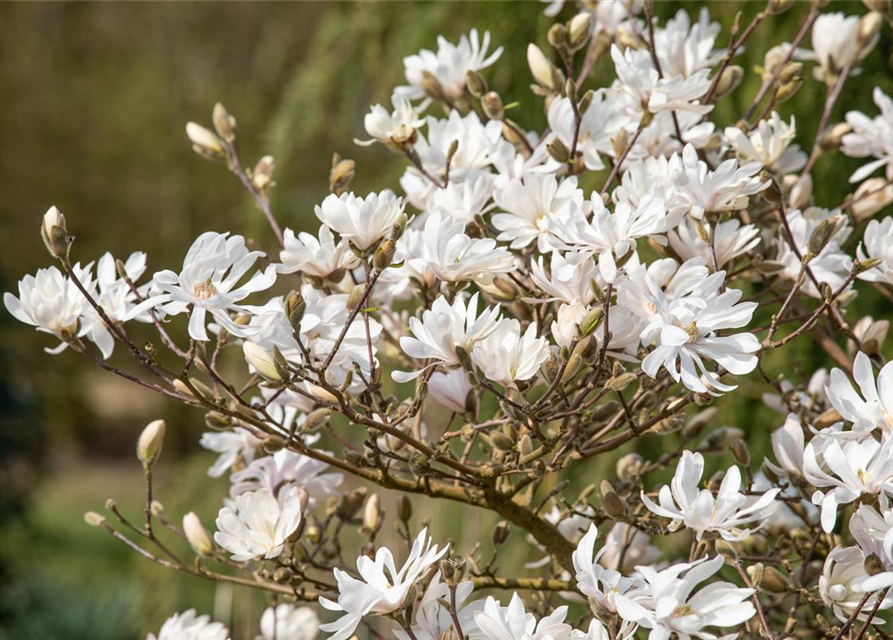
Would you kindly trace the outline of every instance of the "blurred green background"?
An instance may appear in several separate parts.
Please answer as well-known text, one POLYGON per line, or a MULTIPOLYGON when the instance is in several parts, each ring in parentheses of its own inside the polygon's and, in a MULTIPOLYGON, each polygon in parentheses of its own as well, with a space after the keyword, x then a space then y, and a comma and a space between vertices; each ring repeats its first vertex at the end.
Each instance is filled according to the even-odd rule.
MULTIPOLYGON (((473 27, 491 32, 494 45, 507 49, 498 64, 484 75, 507 101, 520 100, 517 118, 525 127, 543 129, 541 102, 529 94, 525 47, 532 40, 548 51, 545 34, 551 23, 537 2, 389 3, 4 3, 0 13, 0 289, 14 292, 18 278, 50 263, 37 234, 41 214, 54 203, 67 215, 77 259, 87 263, 109 250, 122 259, 137 249, 149 252, 149 271, 177 267, 196 234, 208 229, 246 234, 272 250, 272 236, 234 178, 221 167, 195 157, 182 129, 188 120, 208 123, 213 103, 221 100, 237 118, 240 154, 247 165, 268 152, 276 157, 274 208, 282 224, 298 229, 316 229, 313 205, 325 197, 332 151, 358 161, 354 188, 360 192, 396 186, 405 163, 380 147, 358 148, 351 139, 365 136, 361 121, 370 104, 388 101, 392 87, 402 83, 402 57, 435 44, 438 33, 453 41, 473 27)), ((0 640, 79 638, 103 640, 143 637, 174 611, 194 606, 204 613, 235 611, 234 638, 251 638, 262 606, 258 600, 173 574, 140 559, 100 531, 83 525, 82 514, 113 496, 125 512, 136 515, 142 501, 142 477, 132 449, 142 425, 158 416, 168 419, 168 436, 158 474, 158 497, 175 520, 192 508, 212 527, 227 481, 202 481, 213 456, 197 447, 203 418, 93 369, 72 352, 53 357, 41 351, 53 341, 14 321, 5 311, 0 312, 0 640)), ((744 427, 756 460, 767 450, 768 432, 782 421, 759 402, 765 387, 753 378, 726 402, 716 423, 744 427)), ((891 35, 885 26, 878 48, 849 83, 831 121, 839 121, 848 108, 875 113, 870 94, 876 84, 891 92, 891 35)), ((808 9, 808 2, 796 2, 788 13, 765 21, 736 61, 751 73, 769 46, 792 38, 808 9)), ((465 518, 466 528, 456 527, 457 506, 424 505, 416 501, 417 520, 430 518, 437 533, 465 543, 487 538, 493 523, 486 518, 465 518)), ((800 94, 779 109, 784 117, 796 113, 801 147, 810 149, 825 93, 808 75, 800 94)), ((838 205, 850 190, 846 180, 858 162, 840 156, 820 160, 814 174, 819 204, 838 205)), ((682 6, 693 12, 705 5, 724 26, 721 47, 739 8, 747 20, 764 6, 758 2, 656 3, 662 20, 682 6)), ((770 358, 770 368, 801 378, 825 363, 806 337, 797 348, 770 358)), ((742 86, 717 109, 717 121, 732 126, 760 86, 758 74, 750 73, 742 86)), ((614 458, 595 460, 575 484, 581 486, 612 472, 614 458)), ((856 301, 861 314, 889 315, 869 292, 856 301)), ((602 86, 612 79, 611 66, 602 61, 588 86, 602 86)), ((861 2, 845 2, 826 9, 864 14, 861 2)), ((643 443, 654 452, 674 446, 671 437, 643 443)), ((121 367, 130 366, 120 346, 112 360, 121 367)), ((561 17, 570 18, 573 10, 569 2, 561 17)), ((137 342, 152 337, 135 330, 137 342)))

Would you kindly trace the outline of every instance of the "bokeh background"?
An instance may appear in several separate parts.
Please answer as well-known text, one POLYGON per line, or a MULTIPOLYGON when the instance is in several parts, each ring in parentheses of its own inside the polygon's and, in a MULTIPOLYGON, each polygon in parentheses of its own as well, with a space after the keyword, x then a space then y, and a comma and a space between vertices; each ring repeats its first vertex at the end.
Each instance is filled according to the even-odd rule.
MULTIPOLYGON (((435 44, 438 33, 453 41, 473 27, 491 32, 494 44, 507 50, 485 77, 508 101, 519 100, 518 120, 528 128, 543 129, 541 102, 527 91, 526 43, 533 41, 548 51, 545 35, 550 23, 538 2, 386 3, 29 3, 0 5, 0 291, 15 290, 18 278, 50 263, 37 234, 41 214, 53 203, 64 212, 76 237, 76 259, 86 262, 109 250, 122 259, 137 249, 149 252, 149 271, 177 267, 196 234, 209 229, 242 233, 272 250, 272 236, 235 179, 222 166, 203 161, 192 152, 182 129, 187 121, 209 122, 212 105, 221 100, 237 118, 240 153, 246 164, 267 153, 276 156, 276 188, 272 204, 281 223, 296 229, 316 229, 313 206, 327 194, 327 177, 333 151, 355 159, 359 168, 353 186, 359 193, 396 185, 404 163, 380 146, 362 149, 351 140, 365 136, 361 121, 370 104, 387 101, 392 87, 402 83, 402 57, 435 44)), ((210 525, 226 491, 226 479, 202 481, 213 455, 197 447, 203 417, 97 371, 71 352, 54 357, 41 352, 52 341, 16 322, 0 309, 0 640, 63 638, 105 640, 143 637, 173 611, 193 607, 228 618, 235 638, 252 638, 262 605, 255 597, 176 575, 142 560, 98 530, 86 526, 81 516, 113 497, 124 511, 136 515, 142 500, 142 475, 133 454, 134 440, 147 421, 164 416, 169 425, 157 494, 174 519, 192 508, 210 525)), ((759 87, 758 67, 768 46, 792 38, 808 9, 808 2, 795 2, 792 10, 761 25, 736 61, 750 73, 742 86, 717 109, 719 122, 733 125, 759 87)), ((762 384, 745 380, 734 402, 725 404, 715 423, 743 427, 756 460, 766 451, 768 435, 781 418, 761 405, 762 384)), ((848 84, 831 121, 853 108, 874 113, 870 89, 878 84, 891 93, 891 35, 885 27, 877 50, 848 84)), ((468 542, 486 538, 493 524, 485 518, 455 518, 456 507, 416 503, 416 520, 430 519, 438 535, 468 542)), ((850 191, 846 180, 858 162, 838 156, 820 160, 814 172, 818 203, 833 207, 850 191)), ((784 117, 796 112, 801 146, 811 146, 824 98, 824 87, 809 79, 796 97, 779 108, 784 117)), ((764 5, 759 2, 657 2, 659 17, 704 6, 724 25, 721 45, 739 8, 747 20, 764 5)), ((823 362, 806 337, 796 349, 775 355, 770 365, 799 379, 823 362)), ((581 487, 611 472, 613 459, 597 459, 575 483, 581 487)), ((861 314, 889 315, 869 292, 855 302, 861 314)), ((603 60, 588 86, 608 84, 613 72, 603 60)), ((861 15, 866 10, 860 2, 839 2, 826 9, 861 15)), ((656 441, 644 443, 655 451, 673 444, 656 441)), ((114 363, 129 366, 120 347, 114 363)))

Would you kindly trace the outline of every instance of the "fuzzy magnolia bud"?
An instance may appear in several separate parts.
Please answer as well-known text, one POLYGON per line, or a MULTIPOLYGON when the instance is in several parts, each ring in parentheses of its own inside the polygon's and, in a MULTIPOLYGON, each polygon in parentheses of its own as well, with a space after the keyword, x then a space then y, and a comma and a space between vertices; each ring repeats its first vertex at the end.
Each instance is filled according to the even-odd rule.
POLYGON ((243 352, 246 359, 262 377, 279 382, 282 378, 276 366, 273 355, 255 343, 247 341, 243 343, 243 352))
POLYGON ((97 527, 102 525, 106 523, 106 518, 100 514, 90 511, 84 514, 84 520, 88 525, 97 527))
POLYGON ((412 515, 412 506, 411 502, 407 496, 403 495, 402 494, 398 502, 398 513, 400 520, 404 522, 408 522, 412 515))
POLYGON ((273 185, 272 178, 275 167, 275 161, 272 155, 265 155, 256 164, 251 176, 252 182, 258 190, 263 191, 273 185))
POLYGON ((147 425, 143 430, 137 442, 137 456, 144 466, 151 466, 157 459, 161 451, 165 434, 166 426, 164 420, 155 420, 147 425))
POLYGON ((389 238, 381 242, 373 257, 373 265, 377 270, 381 271, 390 266, 396 251, 396 242, 389 238))
POLYGON ((499 94, 494 91, 489 91, 482 97, 482 105, 485 115, 492 120, 501 120, 504 116, 504 107, 503 102, 499 94))
POLYGON ((509 534, 509 529, 508 525, 505 521, 501 521, 496 526, 493 531, 491 538, 494 547, 498 547, 505 543, 509 534))
POLYGON ((186 126, 186 134, 193 146, 193 150, 204 157, 215 160, 221 160, 225 158, 225 154, 221 140, 217 135, 209 129, 194 122, 189 122, 186 126))
POLYGON ((306 310, 306 302, 302 294, 298 291, 292 290, 287 296, 285 300, 285 312, 290 324, 294 330, 298 330, 302 319, 306 310))
POLYGON ((475 70, 468 70, 466 74, 466 86, 468 89, 470 94, 475 97, 480 97, 487 92, 487 83, 481 74, 475 70))
POLYGON ((206 529, 197 514, 193 512, 188 512, 183 519, 183 530, 188 542, 198 556, 205 557, 209 556, 212 552, 214 547, 211 539, 206 529))
POLYGON ((819 255, 831 241, 836 233, 840 230, 846 219, 841 215, 834 215, 820 222, 813 231, 810 236, 807 243, 807 251, 814 257, 819 255))
POLYGON ((729 65, 723 72, 717 84, 714 95, 714 99, 718 100, 734 91, 740 85, 744 75, 744 70, 741 66, 735 65, 729 65))
POLYGON ((217 103, 214 107, 212 117, 212 121, 216 130, 218 135, 226 142, 231 142, 235 140, 235 136, 234 132, 236 124, 235 118, 228 113, 226 109, 221 103, 217 103))
POLYGON ((760 585, 762 589, 774 593, 782 593, 789 589, 788 580, 778 570, 771 566, 766 566, 763 571, 762 579, 760 585))
POLYGON ((345 189, 352 180, 355 174, 355 161, 348 159, 342 159, 336 154, 333 158, 333 164, 329 176, 329 188, 332 193, 339 193, 345 189))
POLYGON ((44 215, 41 228, 41 236, 50 254, 57 258, 63 258, 67 257, 69 251, 70 241, 67 231, 66 223, 64 215, 53 205, 44 215))

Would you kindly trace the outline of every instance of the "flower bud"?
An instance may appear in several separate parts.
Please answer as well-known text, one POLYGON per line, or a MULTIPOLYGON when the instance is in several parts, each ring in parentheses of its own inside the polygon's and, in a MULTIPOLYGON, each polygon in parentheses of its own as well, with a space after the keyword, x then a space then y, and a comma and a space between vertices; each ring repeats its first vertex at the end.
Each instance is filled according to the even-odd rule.
POLYGON ((742 67, 737 65, 729 65, 723 72, 717 84, 713 99, 718 100, 724 97, 736 89, 740 84, 744 76, 744 71, 742 67))
POLYGON ((608 516, 615 519, 622 517, 625 513, 625 505, 613 488, 613 487, 607 480, 603 480, 600 486, 600 490, 602 501, 602 508, 608 516))
POLYGON ((373 265, 378 271, 382 271, 391 265, 396 249, 396 242, 389 238, 381 242, 373 257, 373 265))
POLYGON ((585 337, 590 335, 593 333, 600 323, 604 314, 604 311, 602 307, 595 307, 589 310, 581 321, 579 326, 581 336, 585 337))
POLYGON ((50 254, 57 258, 65 258, 69 255, 70 239, 67 232, 65 217, 55 206, 51 206, 44 215, 41 228, 41 236, 50 254))
POLYGON ((422 83, 422 87, 428 96, 436 100, 445 101, 447 97, 442 85, 435 75, 434 75, 428 71, 423 71, 422 83))
POLYGON ((567 32, 567 41, 569 48, 573 51, 579 50, 588 40, 591 34, 592 14, 587 11, 583 11, 572 18, 567 24, 566 30, 567 32))
POLYGON ((720 539, 715 542, 715 548, 718 554, 722 556, 729 565, 736 565, 740 559, 734 546, 725 540, 720 539))
POLYGON ((504 107, 502 99, 496 91, 489 91, 482 97, 482 105, 485 115, 492 120, 501 120, 504 116, 504 107))
POLYGON ((326 389, 314 384, 310 384, 310 393, 315 397, 320 400, 331 403, 338 403, 338 398, 333 394, 326 389))
POLYGON ((888 185, 886 178, 876 177, 865 180, 857 189, 852 197, 850 210, 855 222, 863 222, 893 202, 893 185, 888 185))
POLYGON ((480 98, 482 96, 487 92, 487 83, 481 74, 475 70, 468 70, 466 73, 466 86, 472 96, 480 98))
POLYGON ((497 431, 490 434, 491 444, 497 449, 501 451, 510 451, 514 446, 514 442, 511 438, 500 431, 497 431))
POLYGON ((556 136, 547 146, 547 150, 549 154, 553 159, 562 164, 566 164, 570 159, 570 151, 564 143, 556 136))
POLYGON ((819 136, 819 144, 820 150, 824 153, 829 153, 835 151, 840 147, 843 137, 852 131, 852 128, 847 122, 838 123, 829 128, 825 129, 819 136))
POLYGON ((338 516, 343 520, 349 520, 363 507, 368 491, 365 487, 360 487, 343 496, 337 512, 338 516))
POLYGON ((762 579, 760 585, 762 589, 774 593, 782 593, 788 590, 789 586, 787 580, 782 573, 772 566, 766 566, 763 571, 762 579))
POLYGON ((272 155, 265 155, 257 162, 251 175, 252 182, 258 190, 263 191, 272 186, 272 178, 275 167, 275 161, 272 155))
POLYGON ((218 135, 226 142, 231 142, 235 140, 235 136, 234 131, 236 124, 235 118, 230 115, 222 104, 218 102, 214 107, 212 117, 212 121, 216 130, 218 135))
POLYGON ((282 378, 276 366, 273 355, 255 343, 246 340, 243 344, 243 352, 246 359, 255 369, 259 375, 270 380, 276 381, 280 381, 282 378))
POLYGON ((499 547, 506 542, 510 532, 508 525, 505 521, 500 521, 496 526, 493 531, 491 538, 492 543, 494 547, 499 547))
POLYGON ((761 562, 747 567, 746 572, 748 575, 754 588, 759 588, 761 584, 764 573, 765 567, 761 562))
POLYGON ((382 514, 380 504, 380 499, 378 494, 372 494, 367 500, 365 506, 363 516, 363 526, 367 535, 373 535, 377 533, 381 526, 382 522, 382 514))
POLYGON ((748 448, 744 440, 737 438, 732 440, 730 447, 733 458, 740 464, 745 467, 750 467, 751 456, 748 448))
POLYGON ((869 576, 874 576, 884 572, 885 570, 884 566, 879 557, 872 553, 865 558, 864 563, 864 569, 869 576))
POLYGON ((348 159, 342 159, 338 154, 334 154, 332 168, 329 175, 329 188, 331 193, 339 194, 345 190, 355 175, 355 161, 348 159))
POLYGON ((183 518, 183 530, 187 540, 197 555, 201 557, 207 557, 213 552, 214 546, 212 541, 208 533, 197 514, 193 512, 189 512, 183 518))
POLYGON ((352 312, 357 309, 365 293, 366 285, 362 283, 355 285, 351 290, 346 305, 348 311, 352 312))
POLYGON ((637 377, 635 373, 631 372, 624 372, 607 380, 604 386, 613 391, 619 392, 624 390, 628 385, 635 381, 637 377))
POLYGON ((220 138, 213 132, 205 127, 193 122, 189 122, 186 126, 186 133, 193 146, 193 150, 200 155, 211 160, 223 160, 226 156, 220 138))
POLYGON ((537 46, 532 43, 528 45, 527 54, 528 63, 533 77, 536 82, 542 86, 557 92, 564 86, 564 76, 543 53, 537 46))
POLYGON ((878 40, 880 28, 884 20, 883 16, 878 11, 872 11, 864 15, 860 20, 857 38, 857 46, 860 52, 864 55, 874 47, 878 40))
POLYGON ((285 312, 289 322, 294 330, 299 330, 301 321, 306 310, 306 302, 303 296, 299 291, 293 290, 287 296, 285 300, 285 312))
POLYGON ((793 0, 770 0, 768 8, 770 13, 774 15, 779 15, 785 12, 790 9, 793 4, 793 0))
POLYGON ((327 424, 332 414, 331 410, 326 408, 319 408, 308 414, 304 422, 301 426, 302 433, 310 433, 318 430, 327 424))
POLYGON ((893 3, 889 0, 863 0, 864 5, 871 11, 876 11, 888 19, 893 18, 893 3))
POLYGON ((813 256, 819 256, 844 224, 845 220, 843 216, 838 214, 822 220, 811 233, 807 243, 807 252, 813 256))
POLYGON ((106 523, 106 518, 100 514, 95 512, 89 511, 84 514, 84 519, 87 524, 96 527, 101 526, 106 523))
POLYGON ((161 451, 165 434, 166 426, 164 420, 156 420, 146 425, 138 439, 137 446, 137 457, 146 467, 151 466, 157 459, 161 451))
POLYGON ((625 455, 619 459, 616 465, 616 472, 619 479, 625 482, 632 480, 639 475, 644 465, 644 458, 639 454, 635 453, 631 453, 625 455))
POLYGON ((408 522, 412 515, 412 506, 411 502, 406 495, 401 495, 401 496, 398 502, 398 513, 400 520, 404 522, 408 522))

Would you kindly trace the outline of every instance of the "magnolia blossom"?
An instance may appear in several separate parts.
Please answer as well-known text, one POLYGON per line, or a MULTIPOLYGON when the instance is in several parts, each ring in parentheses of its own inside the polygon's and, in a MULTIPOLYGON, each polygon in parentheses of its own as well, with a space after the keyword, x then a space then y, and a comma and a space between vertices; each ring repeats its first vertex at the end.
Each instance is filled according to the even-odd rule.
MULTIPOLYGON (((461 364, 458 348, 464 349, 469 354, 476 343, 491 333, 496 327, 499 315, 499 308, 485 308, 481 314, 477 312, 478 294, 473 294, 466 304, 462 296, 457 296, 451 306, 443 296, 435 300, 430 309, 424 311, 421 320, 414 317, 410 319, 410 329, 413 335, 400 338, 400 345, 404 352, 411 357, 419 359, 434 359, 435 363, 447 366, 457 366, 461 364)), ((409 373, 396 371, 391 375, 396 382, 406 382, 422 375, 425 369, 409 373)))
POLYGON ((243 307, 237 304, 251 294, 268 289, 276 281, 276 269, 272 264, 262 272, 258 271, 240 286, 237 286, 258 258, 266 255, 259 251, 248 251, 243 236, 231 236, 227 233, 206 232, 199 236, 188 251, 179 274, 169 270, 159 272, 154 275, 154 283, 162 293, 151 297, 130 311, 128 318, 135 317, 147 309, 158 308, 167 315, 174 316, 190 310, 189 333, 191 338, 201 341, 209 341, 205 325, 208 313, 222 327, 235 336, 245 337, 248 333, 243 326, 233 321, 229 313, 243 311, 243 307))
MULTIPOLYGON (((79 319, 88 302, 75 284, 55 267, 38 270, 35 276, 27 275, 20 281, 18 287, 19 293, 18 297, 7 291, 4 295, 4 304, 11 315, 21 322, 34 326, 39 331, 52 334, 62 339, 63 343, 53 349, 45 349, 49 353, 59 353, 67 347, 68 341, 83 333, 83 327, 79 327, 79 319)), ((83 269, 78 264, 72 269, 89 293, 94 286, 89 279, 89 268, 83 269)))
POLYGON ((615 596, 618 615, 623 619, 652 630, 648 637, 652 640, 668 640, 673 633, 684 640, 692 637, 711 640, 717 637, 707 630, 712 627, 735 627, 752 618, 756 612, 750 599, 753 589, 740 588, 729 582, 713 582, 693 594, 696 587, 719 571, 725 565, 721 555, 709 560, 704 559, 691 563, 679 563, 661 571, 645 566, 637 567, 643 580, 641 585, 630 591, 615 596))
POLYGON ((837 368, 831 369, 830 382, 825 388, 829 401, 845 420, 852 422, 855 430, 870 431, 877 428, 886 431, 893 428, 893 367, 889 363, 882 368, 877 377, 876 381, 870 357, 859 351, 854 359, 853 368, 853 377, 862 394, 856 391, 844 372, 837 368))
POLYGON ((736 387, 721 383, 717 374, 707 368, 702 358, 711 359, 733 375, 747 374, 757 366, 757 358, 754 354, 760 349, 760 341, 751 333, 740 333, 728 336, 717 336, 716 331, 746 326, 758 305, 754 302, 739 302, 743 292, 732 289, 719 293, 726 272, 720 271, 711 275, 702 282, 687 296, 670 300, 651 277, 645 277, 657 315, 641 333, 656 345, 641 364, 644 372, 653 378, 661 367, 666 368, 674 380, 680 381, 692 391, 703 392, 713 389, 721 392, 730 391, 736 387))
POLYGON ((631 589, 638 588, 641 584, 638 578, 628 578, 615 569, 607 569, 599 563, 600 558, 612 548, 607 545, 595 554, 595 544, 598 533, 595 525, 591 524, 588 531, 580 540, 572 556, 573 565, 576 572, 575 577, 579 591, 593 600, 603 610, 610 613, 616 613, 616 598, 622 595, 631 589))
POLYGON ((761 120, 756 129, 748 133, 737 127, 729 127, 725 129, 725 134, 736 151, 741 160, 759 162, 768 170, 782 175, 799 171, 807 163, 807 154, 801 150, 799 146, 791 143, 795 138, 796 134, 795 120, 792 116, 790 124, 783 122, 779 114, 773 111, 769 119, 761 120))
POLYGON ((786 476, 793 482, 800 481, 804 476, 803 461, 803 455, 805 444, 805 438, 804 431, 799 418, 795 413, 789 413, 784 424, 773 432, 771 438, 771 445, 778 464, 775 464, 766 458, 765 463, 769 470, 780 476, 786 476))
POLYGON ((804 477, 817 489, 812 496, 812 504, 821 505, 821 522, 824 532, 831 532, 837 519, 838 506, 853 502, 862 496, 893 495, 893 437, 888 432, 883 434, 880 443, 868 434, 861 437, 851 437, 844 440, 835 437, 815 438, 807 444, 804 450, 804 477))
POLYGON ((704 460, 702 454, 684 451, 670 486, 662 486, 659 493, 659 504, 655 503, 642 491, 642 500, 647 508, 658 515, 671 519, 670 530, 675 530, 683 525, 694 532, 699 541, 705 533, 717 533, 725 540, 739 542, 750 536, 753 531, 746 525, 754 525, 757 530, 779 506, 775 499, 781 489, 771 489, 759 497, 747 496, 741 493, 741 473, 737 466, 729 467, 715 498, 709 489, 698 490, 704 471, 704 460))
POLYGON ((876 267, 866 270, 858 275, 858 278, 870 282, 878 282, 893 286, 893 218, 888 217, 881 221, 871 220, 866 227, 863 242, 857 249, 857 257, 862 263, 870 258, 875 258, 881 261, 876 267))
POLYGON ((234 498, 231 506, 225 506, 219 512, 216 522, 218 530, 213 537, 216 543, 233 554, 233 561, 243 561, 262 557, 267 559, 277 557, 282 553, 285 542, 296 531, 302 520, 302 503, 305 499, 293 492, 280 492, 278 499, 267 489, 242 493, 234 498))
POLYGON ((356 143, 362 146, 368 146, 376 142, 380 142, 397 148, 413 140, 415 131, 424 124, 425 120, 421 118, 407 97, 396 92, 391 99, 394 110, 391 114, 385 107, 379 104, 374 105, 364 119, 365 130, 373 138, 367 141, 355 140, 356 143))
POLYGON ((813 71, 815 78, 830 84, 834 83, 845 68, 851 67, 853 71, 858 71, 857 64, 869 54, 878 41, 879 33, 875 33, 870 41, 864 42, 860 34, 860 16, 848 16, 838 12, 821 14, 815 21, 812 28, 812 40, 813 52, 810 57, 820 63, 813 71))
POLYGON ((473 640, 570 640, 573 628, 564 622, 567 614, 567 606, 557 607, 550 615, 538 620, 534 614, 526 611, 523 600, 517 593, 513 593, 509 606, 502 606, 494 597, 488 597, 482 610, 475 612, 474 619, 478 629, 472 636, 473 640))
MULTIPOLYGON (((861 605, 857 619, 865 621, 868 617, 868 611, 872 610, 877 601, 877 593, 867 601, 862 602, 864 596, 871 591, 864 586, 870 578, 865 569, 866 554, 858 547, 844 547, 838 546, 831 550, 826 559, 818 583, 819 593, 825 605, 831 608, 835 616, 841 621, 849 619, 861 605)), ((893 600, 886 599, 879 607, 879 611, 893 606, 893 600)))
MULTIPOLYGON (((803 211, 793 210, 787 212, 788 225, 793 241, 799 252, 799 257, 791 247, 791 240, 785 229, 779 229, 779 234, 776 240, 777 252, 776 261, 784 264, 784 269, 779 273, 782 277, 794 281, 800 276, 801 258, 806 252, 810 236, 822 222, 840 215, 840 210, 830 210, 811 206, 803 211)), ((809 270, 819 283, 827 283, 835 292, 844 285, 852 269, 852 259, 841 247, 852 231, 845 218, 823 250, 808 262, 809 270)), ((812 297, 820 298, 822 294, 811 278, 807 277, 800 289, 812 297)))
POLYGON ((747 207, 750 196, 762 191, 769 185, 769 181, 762 182, 757 174, 761 168, 760 162, 750 162, 739 167, 737 159, 730 159, 723 162, 714 170, 710 170, 705 162, 700 160, 694 146, 686 144, 681 157, 675 155, 670 159, 669 168, 679 201, 683 203, 690 215, 696 219, 703 219, 705 214, 739 210, 747 207))
POLYGON ((337 488, 343 480, 342 473, 325 473, 330 465, 287 449, 283 449, 271 455, 254 460, 247 467, 232 474, 231 481, 230 495, 234 497, 249 491, 265 490, 276 496, 284 486, 296 487, 307 492, 310 502, 323 501, 330 497, 339 495, 337 488))
POLYGON ((530 324, 522 335, 520 322, 515 319, 502 319, 487 336, 476 342, 472 354, 472 360, 481 370, 487 379, 508 386, 517 381, 528 380, 537 374, 541 365, 549 357, 549 345, 545 338, 537 337, 538 328, 535 322, 530 324))
POLYGON ((392 613, 401 609, 412 587, 422 578, 429 568, 447 552, 448 547, 441 549, 434 545, 425 528, 419 534, 412 546, 409 556, 403 566, 398 571, 391 551, 385 547, 379 547, 374 558, 363 555, 357 559, 358 580, 339 568, 333 569, 339 592, 337 602, 320 595, 319 602, 326 610, 344 612, 343 616, 335 621, 320 626, 320 630, 333 634, 329 640, 344 640, 351 636, 363 617, 371 614, 382 615, 392 613))
POLYGON ((554 250, 551 254, 548 273, 542 256, 531 264, 531 278, 536 287, 547 295, 546 301, 561 301, 566 303, 588 305, 595 299, 594 284, 598 284, 600 275, 596 263, 588 253, 576 252, 562 253, 554 250))
MULTIPOLYGON (((626 115, 622 110, 623 102, 616 94, 609 93, 604 90, 596 90, 593 94, 591 103, 581 118, 578 131, 576 114, 570 99, 557 97, 550 103, 547 114, 548 123, 554 137, 547 140, 545 145, 555 138, 561 141, 568 150, 572 150, 576 140, 576 150, 582 153, 584 164, 590 171, 598 171, 605 167, 601 155, 614 156, 613 140, 629 121, 626 115)), ((553 161, 557 167, 557 161, 553 161)))
MULTIPOLYGON (((437 571, 432 578, 417 607, 411 636, 401 629, 394 629, 394 633, 398 640, 440 640, 445 634, 455 630, 455 622, 449 610, 442 604, 451 600, 450 589, 441 579, 441 572, 437 571)), ((467 601, 473 592, 474 586, 472 581, 463 581, 455 586, 455 597, 456 615, 463 635, 476 635, 478 631, 474 615, 484 607, 484 600, 467 601)))
POLYGON ((260 439, 255 437, 247 430, 240 427, 236 427, 229 431, 218 432, 214 431, 202 434, 199 444, 206 449, 220 454, 218 458, 208 471, 208 475, 212 477, 220 477, 229 469, 235 465, 243 465, 251 462, 262 443, 260 439))
POLYGON ((657 547, 652 544, 650 536, 642 531, 630 525, 618 522, 614 524, 606 537, 600 560, 601 564, 608 570, 615 570, 625 574, 632 573, 636 565, 651 565, 660 560, 663 554, 657 547))
POLYGON ((315 207, 315 213, 321 222, 347 239, 358 249, 362 251, 370 249, 388 233, 403 213, 404 207, 403 201, 390 190, 385 190, 377 194, 372 192, 364 198, 348 193, 339 196, 332 194, 324 199, 322 205, 315 207))
POLYGON ((878 87, 873 90, 873 99, 881 113, 871 120, 861 112, 851 111, 846 114, 846 121, 853 130, 842 137, 841 152, 852 157, 872 157, 876 159, 864 165, 851 176, 850 182, 859 182, 881 167, 887 167, 887 178, 893 177, 893 120, 893 100, 878 87))
POLYGON ((318 634, 320 622, 314 609, 307 606, 298 607, 290 603, 283 603, 274 607, 270 607, 265 610, 260 621, 261 637, 257 640, 314 640, 318 634))
MULTIPOLYGON (((893 584, 893 512, 889 507, 889 502, 882 496, 879 502, 883 512, 879 512, 875 507, 866 504, 860 505, 849 521, 849 531, 866 556, 874 556, 881 564, 884 571, 866 578, 860 585, 863 590, 869 592, 885 588, 893 584)), ((890 598, 884 604, 891 607, 890 598)))
POLYGON ((296 236, 291 229, 286 228, 284 234, 284 249, 279 253, 282 264, 278 266, 279 273, 292 273, 299 272, 303 275, 316 277, 322 279, 330 278, 335 281, 339 281, 346 271, 360 264, 360 260, 351 250, 347 241, 343 239, 336 244, 332 233, 328 226, 321 225, 317 237, 303 231, 296 236))
POLYGON ((428 380, 428 392, 432 399, 451 410, 461 414, 467 411, 467 398, 473 387, 469 381, 467 372, 461 369, 451 369, 445 372, 435 371, 428 380))
POLYGON ((463 35, 456 45, 439 36, 437 53, 423 48, 418 54, 404 58, 405 75, 408 85, 396 87, 396 93, 412 99, 423 98, 428 92, 425 86, 425 76, 430 75, 435 80, 446 98, 452 100, 462 97, 465 87, 467 71, 479 71, 487 68, 497 61, 504 50, 501 46, 488 55, 490 40, 490 33, 485 31, 481 42, 477 29, 472 29, 468 36, 463 35))
POLYGON ((671 78, 680 75, 687 78, 704 69, 709 69, 719 63, 726 51, 714 49, 715 41, 721 30, 721 25, 717 22, 711 22, 708 9, 703 6, 699 13, 697 22, 693 23, 687 12, 681 9, 661 28, 655 29, 654 46, 664 75, 671 78))
POLYGON ((147 640, 229 640, 230 636, 229 631, 222 622, 212 622, 208 615, 198 616, 195 609, 190 609, 182 613, 174 614, 165 621, 157 636, 152 633, 148 633, 147 640))
POLYGON ((583 207, 583 191, 578 188, 576 177, 570 177, 559 183, 555 176, 550 174, 541 175, 531 174, 522 180, 518 179, 513 180, 503 189, 497 191, 493 197, 502 213, 493 214, 492 221, 494 227, 501 232, 496 239, 500 241, 510 241, 513 249, 524 248, 536 240, 539 251, 546 252, 550 249, 548 222, 550 218, 565 209, 572 206, 583 207))
POLYGON ((626 93, 645 109, 652 113, 658 113, 665 110, 672 111, 690 111, 701 114, 707 113, 712 109, 712 105, 700 105, 697 100, 706 94, 710 85, 709 70, 705 69, 695 72, 687 77, 681 74, 662 78, 654 66, 650 53, 645 47, 638 49, 628 48, 623 52, 616 44, 611 47, 611 55, 618 78, 619 89, 626 93))
POLYGON ((760 243, 759 228, 754 225, 741 225, 740 220, 734 218, 724 222, 719 222, 714 225, 687 217, 680 225, 667 234, 670 247, 683 261, 698 257, 703 258, 708 265, 720 269, 753 249, 760 243), (710 237, 713 233, 713 241, 711 246, 710 237))

